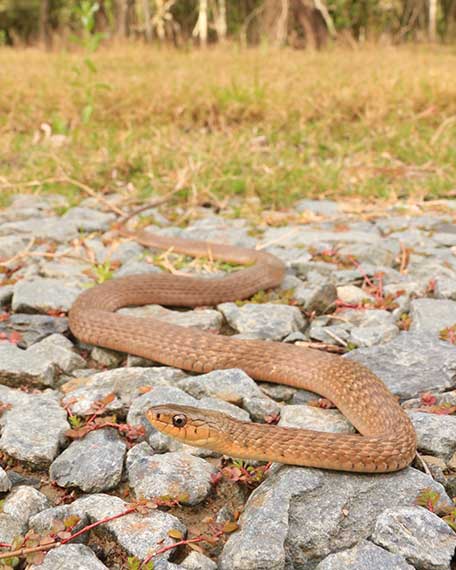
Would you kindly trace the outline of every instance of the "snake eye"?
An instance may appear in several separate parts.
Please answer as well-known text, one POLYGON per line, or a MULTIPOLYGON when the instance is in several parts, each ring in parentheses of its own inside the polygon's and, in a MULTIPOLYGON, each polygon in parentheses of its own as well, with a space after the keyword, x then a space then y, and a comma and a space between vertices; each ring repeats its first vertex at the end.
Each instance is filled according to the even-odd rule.
POLYGON ((185 426, 187 422, 187 417, 183 414, 177 414, 173 416, 172 420, 174 427, 181 428, 185 426))

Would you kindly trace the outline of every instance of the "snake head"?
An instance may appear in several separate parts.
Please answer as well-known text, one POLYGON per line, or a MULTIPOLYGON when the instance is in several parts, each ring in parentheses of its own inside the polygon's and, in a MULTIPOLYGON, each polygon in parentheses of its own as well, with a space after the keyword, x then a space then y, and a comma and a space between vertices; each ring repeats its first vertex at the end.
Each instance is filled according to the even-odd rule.
POLYGON ((188 406, 184 406, 175 404, 165 404, 151 407, 145 414, 146 418, 157 430, 166 434, 184 443, 198 447, 205 447, 216 450, 221 428, 224 425, 225 415, 215 411, 188 406))

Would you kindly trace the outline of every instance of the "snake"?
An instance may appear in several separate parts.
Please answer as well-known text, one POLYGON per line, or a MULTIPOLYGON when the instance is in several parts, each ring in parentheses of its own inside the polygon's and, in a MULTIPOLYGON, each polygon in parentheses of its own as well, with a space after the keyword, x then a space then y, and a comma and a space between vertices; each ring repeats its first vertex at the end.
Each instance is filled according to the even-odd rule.
POLYGON ((334 433, 239 420, 221 412, 171 403, 152 406, 145 413, 147 420, 158 430, 186 444, 206 448, 231 457, 358 473, 387 473, 406 468, 416 456, 416 435, 410 419, 386 385, 368 368, 357 361, 324 351, 282 342, 237 338, 173 324, 154 318, 146 318, 117 313, 122 307, 156 304, 173 307, 204 307, 251 298, 257 291, 272 289, 280 285, 285 275, 286 267, 280 259, 264 250, 156 234, 144 229, 131 232, 125 230, 123 234, 147 247, 245 266, 220 277, 203 277, 161 272, 130 275, 110 279, 84 291, 76 299, 69 312, 69 326, 72 334, 82 342, 143 357, 159 363, 195 373, 206 373, 217 370, 238 368, 255 380, 285 385, 313 392, 331 401, 355 428, 357 433, 334 433))

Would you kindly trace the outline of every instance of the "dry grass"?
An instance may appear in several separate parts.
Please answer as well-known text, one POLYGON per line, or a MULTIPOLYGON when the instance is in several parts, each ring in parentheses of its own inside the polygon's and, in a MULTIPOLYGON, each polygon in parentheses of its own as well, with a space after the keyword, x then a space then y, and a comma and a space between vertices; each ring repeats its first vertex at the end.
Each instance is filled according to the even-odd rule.
POLYGON ((19 191, 60 191, 78 201, 81 189, 60 180, 68 176, 97 190, 117 189, 127 195, 143 197, 180 188, 180 198, 203 200, 209 196, 258 196, 263 204, 280 208, 303 196, 398 198, 424 199, 450 195, 456 186, 456 50, 449 48, 364 48, 358 51, 331 51, 320 53, 235 49, 185 53, 131 45, 103 50, 91 57, 96 69, 89 69, 80 53, 47 54, 32 50, 22 51, 0 50, 0 186, 4 197, 19 191), (53 136, 47 137, 40 126, 43 122, 51 126, 53 136), (54 135, 64 135, 62 146, 54 135))

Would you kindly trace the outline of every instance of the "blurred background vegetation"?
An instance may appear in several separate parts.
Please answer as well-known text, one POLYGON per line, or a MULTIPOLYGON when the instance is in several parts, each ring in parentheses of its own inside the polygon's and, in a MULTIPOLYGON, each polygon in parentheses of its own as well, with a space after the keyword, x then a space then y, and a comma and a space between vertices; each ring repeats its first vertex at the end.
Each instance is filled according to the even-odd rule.
POLYGON ((378 41, 398 44, 407 41, 454 41, 456 37, 456 0, 96 0, 0 0, 0 43, 17 46, 41 43, 47 47, 65 45, 76 37, 87 33, 98 34, 99 42, 109 38, 126 38, 141 39, 147 42, 168 42, 179 46, 223 42, 229 38, 249 45, 264 42, 276 45, 289 45, 297 48, 308 47, 322 47, 332 41, 347 43, 370 41, 378 41))
POLYGON ((232 197, 259 208, 285 209, 302 196, 371 200, 431 200, 456 196, 456 13, 456 0, 43 0, 0 0, 0 131, 0 208, 17 192, 63 192, 75 203, 88 193, 120 193, 128 200, 144 200, 150 196, 171 194, 184 205, 222 203, 232 197))

